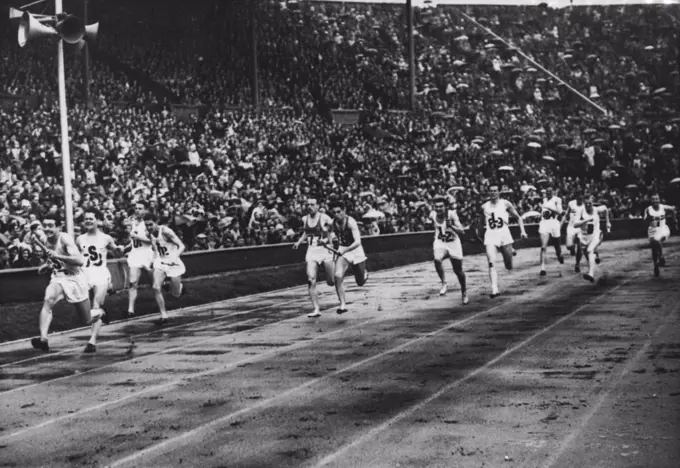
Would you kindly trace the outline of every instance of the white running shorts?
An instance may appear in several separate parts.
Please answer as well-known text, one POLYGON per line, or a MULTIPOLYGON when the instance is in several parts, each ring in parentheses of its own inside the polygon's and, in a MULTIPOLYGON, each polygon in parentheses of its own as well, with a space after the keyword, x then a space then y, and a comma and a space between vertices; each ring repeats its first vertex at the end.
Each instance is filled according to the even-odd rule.
POLYGON ((130 252, 127 259, 127 263, 130 268, 147 269, 147 270, 151 269, 154 261, 154 253, 152 249, 146 250, 138 249, 130 252))
POLYGON ((91 289, 98 287, 107 289, 107 290, 111 288, 111 276, 110 272, 108 268, 92 268, 90 269, 85 269, 84 272, 87 278, 89 287, 91 289))
POLYGON ((435 239, 433 246, 434 260, 441 261, 448 257, 452 259, 459 260, 463 260, 463 254, 462 245, 460 240, 461 239, 457 238, 453 241, 449 242, 445 242, 439 239, 435 239))
POLYGON ((66 300, 70 303, 79 303, 89 299, 89 286, 87 278, 83 272, 73 275, 65 275, 53 276, 50 281, 50 284, 55 283, 59 284, 62 288, 66 300))
POLYGON ((492 245, 498 248, 500 248, 506 245, 511 245, 514 241, 511 234, 510 230, 506 225, 502 228, 498 229, 487 229, 484 236, 484 245, 487 246, 492 245))
POLYGON ((560 224, 558 220, 554 219, 550 219, 548 220, 541 220, 539 224, 539 234, 542 235, 548 234, 554 238, 560 238, 560 224))
POLYGON ((153 263, 153 268, 161 271, 165 273, 166 277, 170 278, 174 278, 182 276, 186 271, 185 266, 181 259, 178 258, 173 260, 169 259, 165 259, 157 258, 153 263))
POLYGON ((670 229, 666 224, 665 226, 655 227, 650 227, 648 230, 648 237, 650 241, 662 242, 666 240, 670 237, 670 229))
POLYGON ((313 262, 319 264, 329 261, 333 261, 333 255, 330 251, 323 247, 319 246, 310 245, 307 249, 305 260, 308 263, 313 262))
POLYGON ((362 244, 354 250, 347 252, 347 247, 343 246, 339 246, 338 250, 349 263, 353 265, 359 264, 367 260, 362 244))

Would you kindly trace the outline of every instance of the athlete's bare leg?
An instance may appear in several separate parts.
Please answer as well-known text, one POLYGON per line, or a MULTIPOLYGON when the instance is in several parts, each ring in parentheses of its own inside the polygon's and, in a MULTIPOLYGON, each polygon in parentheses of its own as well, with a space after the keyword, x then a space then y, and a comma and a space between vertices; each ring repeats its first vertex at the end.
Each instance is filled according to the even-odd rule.
POLYGON ((597 257, 596 250, 602 240, 598 239, 595 243, 590 246, 582 246, 586 251, 588 262, 588 273, 583 275, 583 278, 589 281, 594 282, 595 273, 596 257, 597 257))
POLYGON ((313 305, 313 311, 307 316, 311 318, 320 316, 320 309, 318 293, 316 286, 317 285, 318 265, 316 262, 307 262, 306 269, 308 281, 308 289, 309 295, 313 305))
POLYGON ((652 257, 654 270, 654 276, 659 276, 660 274, 661 259, 663 258, 662 247, 661 242, 654 239, 650 239, 650 245, 652 253, 652 257))
POLYGON ((326 282, 328 286, 333 287, 335 284, 334 278, 335 262, 332 260, 328 260, 324 262, 325 275, 326 277, 326 282))
POLYGON ((540 236, 541 243, 540 252, 540 276, 546 276, 545 264, 546 262, 547 247, 550 242, 551 237, 549 233, 541 233, 540 236))
POLYGON ((435 269, 440 279, 442 287, 441 286, 440 295, 445 295, 447 291, 447 287, 446 274, 443 263, 443 260, 435 259, 434 262, 435 269))
POLYGON ((153 274, 153 286, 154 296, 160 312, 161 316, 161 322, 167 319, 168 315, 166 309, 165 301, 163 296, 162 289, 163 283, 166 277, 166 273, 160 270, 154 269, 153 274))
POLYGON ((495 265, 498 249, 495 245, 486 245, 486 254, 488 262, 489 270, 489 277, 491 285, 491 297, 493 298, 499 295, 497 271, 495 265))
POLYGON ((461 292, 463 304, 467 304, 469 302, 467 294, 466 285, 466 276, 463 270, 463 259, 455 259, 451 258, 450 260, 454 271, 454 273, 457 277, 461 288, 461 292))
POLYGON ((340 314, 347 312, 345 290, 344 289, 344 278, 348 268, 349 268, 350 264, 345 258, 341 256, 336 260, 335 267, 334 277, 336 290, 340 303, 340 305, 337 311, 339 315, 340 314))
POLYGON ((580 272, 580 265, 583 254, 583 248, 579 240, 577 240, 575 250, 576 248, 575 256, 576 254, 575 265, 575 272, 578 273, 580 272))
POLYGON ((363 286, 366 282, 368 278, 368 275, 366 267, 366 261, 353 265, 353 270, 355 278, 356 284, 359 286, 363 286))
POLYGON ((129 267, 129 285, 128 296, 129 294, 128 316, 134 316, 135 312, 135 303, 137 298, 138 290, 138 285, 142 270, 141 268, 133 267, 129 267))
MULTIPOLYGON (((102 309, 107 295, 108 288, 103 286, 95 286, 91 291, 91 298, 92 310, 95 311, 102 309)), ((96 351, 96 342, 103 323, 102 319, 105 312, 103 312, 101 317, 91 325, 91 336, 85 349, 88 353, 96 351)))
POLYGON ((503 258, 506 270, 511 271, 513 268, 513 258, 515 250, 513 244, 509 244, 500 247, 500 251, 503 258))

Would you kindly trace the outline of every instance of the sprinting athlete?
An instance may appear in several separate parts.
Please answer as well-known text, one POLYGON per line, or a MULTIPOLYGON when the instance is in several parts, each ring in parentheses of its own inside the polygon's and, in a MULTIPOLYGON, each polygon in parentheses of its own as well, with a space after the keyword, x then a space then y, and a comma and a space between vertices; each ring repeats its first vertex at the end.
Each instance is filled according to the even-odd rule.
POLYGON ((651 205, 644 211, 644 219, 648 221, 648 238, 652 252, 652 256, 654 271, 654 276, 658 277, 660 274, 660 268, 666 265, 665 259, 663 255, 663 244, 670 236, 670 230, 667 224, 667 220, 668 212, 675 214, 675 207, 669 205, 661 204, 659 194, 653 194, 651 201, 651 205))
MULTIPOLYGON (((607 207, 603 205, 597 206, 593 205, 595 210, 600 216, 600 223, 602 220, 602 214, 605 218, 606 233, 610 233, 611 229, 610 212, 607 207)), ((595 264, 599 265, 601 262, 599 255, 599 249, 604 239, 604 233, 600 227, 600 240, 594 248, 595 264)), ((578 241, 579 246, 576 250, 575 267, 574 271, 578 273, 580 270, 580 264, 583 254, 581 243, 578 241)), ((576 220, 578 217, 578 213, 575 218, 576 220)))
MULTIPOLYGON (((116 245, 112 237, 100 231, 97 223, 103 219, 100 211, 93 209, 87 209, 84 214, 84 225, 86 232, 76 237, 76 244, 85 258, 84 273, 88 281, 89 292, 92 310, 103 309, 108 291, 111 287, 111 275, 107 265, 107 256, 108 250, 120 252, 124 248, 116 245)), ((84 351, 86 353, 96 353, 96 342, 102 323, 109 323, 105 310, 101 318, 93 324, 91 337, 84 351)))
POLYGON ((144 218, 145 227, 149 235, 155 255, 153 263, 153 292, 162 317, 154 323, 159 326, 166 325, 169 321, 162 290, 165 279, 169 277, 171 286, 171 294, 178 299, 185 291, 182 282, 182 276, 186 270, 185 266, 180 257, 186 247, 173 230, 167 226, 159 225, 157 216, 152 213, 145 213, 144 218))
POLYGON ((493 185, 489 187, 490 200, 482 205, 482 224, 485 228, 484 241, 489 267, 489 275, 492 291, 490 297, 495 299, 499 294, 497 272, 495 266, 496 257, 499 249, 502 255, 506 269, 510 271, 513 267, 513 239, 508 224, 510 215, 517 218, 522 238, 527 238, 523 220, 511 202, 500 198, 498 185, 493 185))
POLYGON ((447 258, 450 259, 452 266, 461 287, 462 300, 463 304, 468 304, 469 301, 466 290, 466 277, 462 267, 463 261, 463 255, 462 244, 460 238, 465 233, 465 229, 462 225, 455 210, 451 210, 447 209, 446 202, 442 197, 435 200, 434 209, 430 214, 430 219, 432 219, 434 226, 434 240, 433 244, 434 264, 442 284, 440 295, 445 295, 448 289, 443 261, 447 258))
POLYGON ((567 224, 566 233, 566 241, 565 239, 566 246, 572 256, 576 256, 576 251, 580 246, 577 237, 579 230, 574 228, 575 216, 583 206, 583 195, 579 193, 573 200, 569 201, 566 212, 562 220, 561 224, 567 224))
POLYGON ((351 217, 346 214, 343 204, 338 201, 334 201, 330 206, 333 219, 332 229, 338 241, 339 246, 336 252, 335 269, 334 281, 340 304, 336 314, 342 314, 347 312, 346 299, 344 287, 344 277, 350 265, 352 266, 357 286, 363 286, 366 282, 368 278, 368 273, 366 270, 366 256, 361 241, 360 231, 357 222, 351 217))
POLYGON ((552 187, 546 187, 546 196, 543 200, 541 208, 541 220, 539 224, 539 233, 541 241, 540 260, 540 268, 541 266, 540 276, 546 276, 545 263, 547 251, 547 246, 551 243, 554 247, 559 263, 564 263, 564 259, 562 255, 561 248, 560 232, 561 225, 559 219, 563 212, 561 199, 554 195, 552 187))
POLYGON ((329 216, 318 211, 318 207, 317 200, 311 198, 307 200, 308 214, 302 218, 303 228, 303 232, 301 237, 292 247, 297 250, 301 244, 306 240, 308 244, 305 260, 308 280, 308 290, 313 306, 313 311, 307 315, 312 318, 321 316, 320 309, 318 292, 316 287, 317 281, 319 264, 323 264, 325 269, 326 281, 329 286, 334 286, 334 270, 333 255, 325 246, 330 242, 330 229, 333 221, 329 216))
POLYGON ((32 241, 39 245, 45 250, 47 257, 47 262, 39 267, 39 273, 50 267, 52 271, 51 279, 46 289, 43 305, 40 314, 40 337, 32 339, 31 343, 34 348, 45 352, 49 352, 48 336, 49 328, 53 317, 52 309, 62 298, 75 305, 83 325, 91 325, 100 319, 104 311, 100 309, 92 309, 88 296, 88 282, 82 268, 85 262, 73 239, 69 234, 61 232, 57 219, 48 215, 43 221, 44 237, 35 231, 31 237, 32 241))
POLYGON ((143 217, 146 211, 145 203, 139 202, 135 204, 135 210, 134 215, 128 220, 131 224, 131 230, 130 234, 132 247, 127 258, 127 262, 129 269, 129 295, 128 316, 132 318, 135 314, 135 304, 138 292, 138 284, 142 271, 145 270, 151 274, 152 270, 152 264, 154 260, 154 253, 145 224, 143 217))
MULTIPOLYGON (((586 257, 588 261, 588 273, 584 274, 583 278, 594 283, 596 259, 596 250, 602 241, 603 235, 600 224, 601 222, 600 213, 604 213, 608 211, 607 206, 594 207, 593 196, 587 196, 584 200, 584 206, 577 215, 575 220, 574 227, 580 229, 578 236, 581 247, 580 251, 586 253, 586 257)), ((577 265, 580 260, 580 256, 577 252, 577 265)), ((606 229, 610 229, 609 223, 606 229)))

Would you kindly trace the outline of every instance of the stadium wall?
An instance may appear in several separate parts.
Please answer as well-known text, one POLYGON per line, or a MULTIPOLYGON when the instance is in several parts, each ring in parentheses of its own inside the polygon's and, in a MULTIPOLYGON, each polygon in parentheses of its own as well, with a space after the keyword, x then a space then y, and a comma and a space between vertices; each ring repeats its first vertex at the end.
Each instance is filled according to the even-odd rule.
MULTIPOLYGON (((300 264, 304 263, 305 246, 295 251, 290 243, 263 246, 225 249, 186 253, 182 258, 187 268, 186 277, 197 277, 222 273, 300 264)), ((363 244, 369 258, 368 269, 373 271, 377 267, 388 268, 404 264, 400 259, 407 258, 410 263, 431 260, 432 230, 423 232, 395 234, 362 238, 363 244)), ((40 301, 50 276, 37 274, 37 268, 0 270, 0 304, 40 301)), ((625 239, 646 236, 646 226, 641 219, 620 219, 612 221, 612 231, 605 239, 625 239)), ((126 289, 127 265, 124 259, 109 261, 108 267, 112 275, 113 289, 119 290, 126 289)), ((526 225, 529 238, 525 240, 519 240, 519 230, 517 226, 512 226, 513 237, 518 240, 515 244, 517 248, 538 247, 538 224, 526 225)), ((481 253, 484 247, 478 242, 465 241, 464 250, 466 255, 481 253)), ((142 275, 142 284, 149 284, 149 275, 142 275)))

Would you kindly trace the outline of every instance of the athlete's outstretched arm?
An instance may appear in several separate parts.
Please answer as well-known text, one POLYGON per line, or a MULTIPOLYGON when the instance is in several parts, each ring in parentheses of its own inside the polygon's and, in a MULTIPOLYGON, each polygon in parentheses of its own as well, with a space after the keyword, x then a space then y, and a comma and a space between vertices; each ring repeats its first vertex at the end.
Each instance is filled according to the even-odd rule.
POLYGON ((354 239, 354 242, 347 248, 345 252, 351 251, 357 248, 361 245, 361 237, 359 228, 357 223, 355 220, 351 219, 349 223, 350 228, 354 239))
POLYGON ((461 236, 465 234, 465 229, 462 224, 457 213, 454 211, 452 216, 451 219, 453 223, 451 227, 455 232, 461 236))
POLYGON ((110 250, 114 251, 118 253, 121 253, 125 250, 125 246, 120 246, 116 244, 113 238, 109 235, 107 235, 107 241, 106 248, 110 250))
POLYGON ((521 216, 511 202, 507 202, 507 209, 510 214, 517 219, 520 228, 521 236, 524 238, 528 237, 527 236, 524 225, 524 222, 521 216))
POLYGON ((184 252, 186 248, 184 244, 173 230, 169 228, 163 230, 162 236, 163 234, 166 240, 178 246, 178 250, 177 255, 178 257, 184 252))
POLYGON ((71 237, 65 234, 62 239, 63 244, 65 249, 67 253, 66 255, 62 255, 54 253, 50 256, 53 258, 76 266, 82 266, 86 263, 82 254, 71 237))

